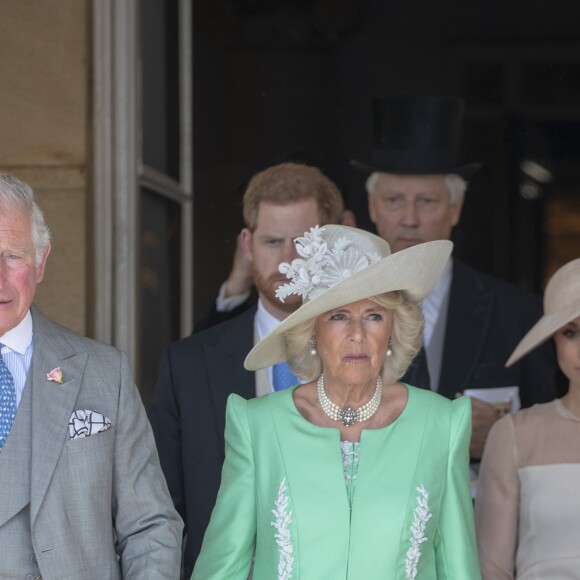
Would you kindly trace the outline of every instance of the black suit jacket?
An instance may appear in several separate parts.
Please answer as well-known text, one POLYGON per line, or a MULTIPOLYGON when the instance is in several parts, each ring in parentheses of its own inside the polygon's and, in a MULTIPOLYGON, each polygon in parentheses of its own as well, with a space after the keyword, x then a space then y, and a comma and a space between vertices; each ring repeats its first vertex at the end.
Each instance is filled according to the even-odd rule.
POLYGON ((242 303, 231 310, 227 311, 218 311, 216 305, 216 300, 214 299, 212 306, 208 315, 200 320, 194 327, 194 332, 200 332, 223 322, 230 320, 250 308, 256 305, 259 297, 255 287, 252 287, 249 297, 242 303))
POLYGON ((184 557, 185 578, 190 578, 217 495, 225 452, 224 436, 226 400, 230 393, 236 393, 247 399, 255 396, 255 373, 243 369, 243 361, 253 345, 255 306, 235 318, 199 333, 194 334, 167 347, 163 355, 158 379, 149 413, 162 466, 174 504, 185 523, 186 543, 184 557))
MULTIPOLYGON (((516 385, 520 387, 520 398, 523 407, 552 400, 562 392, 554 347, 550 341, 535 350, 511 368, 505 368, 505 363, 522 337, 542 315, 542 304, 540 298, 503 281, 480 272, 454 259, 439 386, 439 393, 452 399, 455 393, 470 388, 486 388, 516 385)), ((412 366, 404 380, 413 383, 415 370, 412 366)))

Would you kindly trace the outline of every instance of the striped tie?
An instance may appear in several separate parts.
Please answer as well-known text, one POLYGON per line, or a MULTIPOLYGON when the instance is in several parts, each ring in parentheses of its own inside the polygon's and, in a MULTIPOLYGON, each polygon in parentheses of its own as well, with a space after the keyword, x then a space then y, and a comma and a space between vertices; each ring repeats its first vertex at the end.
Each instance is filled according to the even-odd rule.
POLYGON ((272 370, 273 372, 273 387, 275 391, 278 391, 286 389, 299 383, 298 379, 291 371, 287 362, 283 362, 275 365, 272 370))
POLYGON ((2 449, 12 426, 16 413, 16 393, 13 376, 7 367, 2 357, 1 352, 2 345, 0 343, 0 451, 2 449))

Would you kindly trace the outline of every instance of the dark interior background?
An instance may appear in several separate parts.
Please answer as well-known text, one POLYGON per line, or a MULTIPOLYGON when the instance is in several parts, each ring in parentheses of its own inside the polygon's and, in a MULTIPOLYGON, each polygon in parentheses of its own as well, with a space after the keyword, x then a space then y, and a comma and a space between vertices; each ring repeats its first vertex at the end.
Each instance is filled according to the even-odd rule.
POLYGON ((204 317, 230 267, 237 234, 242 227, 241 202, 243 184, 253 173, 286 158, 299 156, 321 167, 340 186, 348 207, 356 212, 360 227, 369 227, 363 179, 349 164, 350 159, 369 160, 372 146, 371 97, 394 94, 421 93, 463 96, 467 104, 464 138, 465 160, 484 162, 484 170, 470 182, 461 223, 454 233, 457 255, 478 268, 540 293, 554 269, 580 253, 580 1, 490 0, 483 2, 414 0, 194 0, 195 301, 195 320, 204 317))

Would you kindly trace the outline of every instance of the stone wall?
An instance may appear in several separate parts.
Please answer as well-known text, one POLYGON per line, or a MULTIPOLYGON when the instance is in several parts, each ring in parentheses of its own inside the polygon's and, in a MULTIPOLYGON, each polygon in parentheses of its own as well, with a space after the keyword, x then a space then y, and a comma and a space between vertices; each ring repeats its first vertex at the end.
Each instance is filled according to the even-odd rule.
POLYGON ((90 42, 90 1, 84 0, 2 0, 0 24, 0 76, 2 83, 0 96, 0 171, 14 174, 32 186, 54 237, 45 278, 37 290, 36 303, 48 316, 81 333, 86 330, 88 277, 90 198, 90 73, 91 65, 90 42))

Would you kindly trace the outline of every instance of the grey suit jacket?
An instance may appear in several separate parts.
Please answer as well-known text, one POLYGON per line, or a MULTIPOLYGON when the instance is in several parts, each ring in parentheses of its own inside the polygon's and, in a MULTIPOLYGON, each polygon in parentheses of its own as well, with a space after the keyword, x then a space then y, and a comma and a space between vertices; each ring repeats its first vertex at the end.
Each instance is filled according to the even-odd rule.
MULTIPOLYGON (((160 467, 152 433, 137 390, 134 386, 126 357, 114 348, 80 336, 50 321, 33 307, 33 355, 25 389, 31 389, 32 437, 30 487, 30 527, 36 560, 44 580, 87 579, 179 579, 182 522, 174 509, 160 467), (74 410, 96 411, 109 418, 112 424, 107 431, 83 438, 69 439, 69 419, 74 410), (56 367, 62 368, 64 384, 60 385, 47 380, 46 373, 56 367)), ((0 539, 3 526, 8 526, 22 508, 22 498, 16 493, 0 494, 0 539)))

